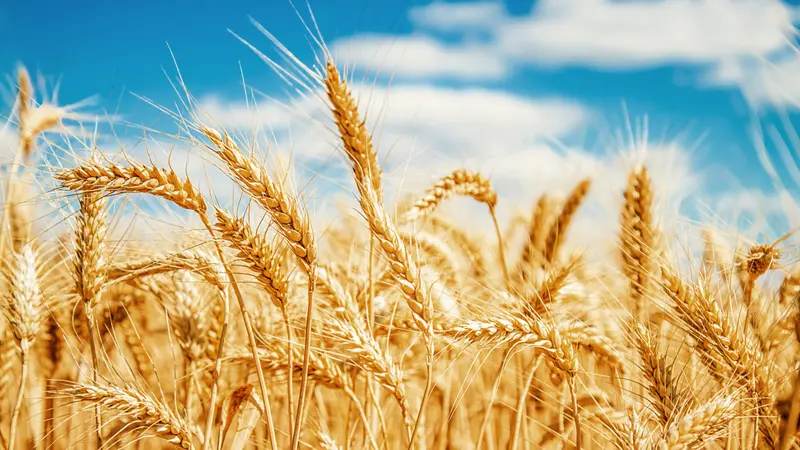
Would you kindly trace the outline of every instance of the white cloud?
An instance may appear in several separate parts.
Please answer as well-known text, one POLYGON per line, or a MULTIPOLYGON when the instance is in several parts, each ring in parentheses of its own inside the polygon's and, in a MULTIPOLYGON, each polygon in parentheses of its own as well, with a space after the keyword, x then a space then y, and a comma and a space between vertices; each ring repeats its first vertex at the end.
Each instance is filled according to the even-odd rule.
POLYGON ((701 85, 740 88, 747 99, 757 105, 773 103, 796 105, 800 99, 800 83, 795 75, 800 64, 795 56, 789 57, 795 34, 794 24, 800 20, 800 9, 778 0, 538 0, 528 14, 511 16, 501 2, 446 3, 438 2, 410 9, 409 16, 417 30, 411 35, 356 35, 333 43, 335 54, 358 68, 398 77, 482 81, 503 79, 519 66, 584 67, 606 70, 629 70, 676 65, 689 65, 702 70, 701 85), (444 39, 436 32, 445 32, 455 35, 457 39, 444 39))
POLYGON ((791 21, 793 13, 787 5, 775 0, 728 1, 724 0, 697 1, 692 0, 621 1, 603 0, 540 0, 530 16, 513 19, 497 29, 497 46, 514 59, 544 64, 618 68, 647 67, 679 63, 716 63, 722 58, 771 52, 786 46, 786 37, 793 29, 791 21))
POLYGON ((458 32, 481 30, 488 30, 507 18, 507 12, 501 3, 493 2, 450 3, 437 1, 427 5, 415 7, 410 10, 409 17, 414 24, 421 27, 443 31, 458 32))
MULTIPOLYGON (((477 88, 449 88, 423 84, 399 84, 387 87, 355 84, 351 87, 368 119, 368 124, 383 144, 392 146, 393 160, 406 160, 416 149, 435 154, 489 155, 530 144, 542 139, 561 137, 573 131, 588 120, 589 114, 580 104, 560 99, 534 99, 500 91, 477 88)), ((326 108, 316 97, 308 96, 292 103, 285 108, 261 104, 255 106, 236 101, 224 102, 212 97, 202 101, 199 108, 211 117, 210 122, 246 132, 258 128, 276 134, 278 147, 294 150, 299 158, 323 160, 330 157, 338 143, 336 136, 331 132, 333 124, 326 108)))
POLYGON ((582 106, 573 102, 556 99, 533 99, 501 91, 476 88, 449 88, 426 85, 398 85, 385 89, 360 88, 356 92, 361 96, 366 111, 380 121, 381 131, 413 136, 417 139, 424 138, 440 147, 440 151, 458 150, 454 154, 465 155, 488 155, 504 151, 510 147, 516 148, 543 138, 551 138, 567 134, 586 121, 588 113, 582 106))
POLYGON ((341 63, 351 65, 360 70, 366 70, 387 75, 395 75, 408 78, 446 78, 464 80, 489 80, 505 78, 509 71, 509 63, 494 47, 479 43, 450 45, 423 35, 397 36, 370 34, 337 41, 333 44, 332 51, 341 63))
POLYGON ((728 86, 739 88, 742 94, 751 105, 757 108, 772 106, 780 106, 795 109, 800 107, 800 55, 792 49, 777 54, 759 58, 736 58, 723 61, 705 75, 703 83, 714 86, 728 86))
MULTIPOLYGON (((210 125, 215 124, 224 127, 233 127, 239 129, 247 129, 254 130, 268 124, 282 128, 288 124, 289 117, 289 111, 274 102, 265 102, 248 106, 245 102, 234 104, 212 95, 204 98, 202 102, 202 108, 201 119, 205 120, 210 118, 210 125)), ((292 107, 304 111, 298 101, 292 107)))
POLYGON ((737 189, 732 189, 708 200, 705 213, 710 217, 704 217, 704 222, 721 224, 720 229, 732 230, 750 239, 757 239, 763 241, 776 239, 789 230, 797 228, 800 210, 797 203, 788 192, 780 190, 776 192, 741 187, 737 189))

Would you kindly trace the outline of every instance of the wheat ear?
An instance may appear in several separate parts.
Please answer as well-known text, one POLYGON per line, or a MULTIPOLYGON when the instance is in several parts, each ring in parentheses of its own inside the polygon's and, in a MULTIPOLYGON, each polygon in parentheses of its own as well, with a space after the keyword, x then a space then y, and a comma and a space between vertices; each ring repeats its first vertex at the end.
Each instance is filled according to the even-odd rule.
POLYGON ((373 148, 372 138, 367 129, 365 122, 360 116, 357 103, 349 91, 347 85, 341 77, 334 63, 329 60, 326 64, 325 86, 328 98, 331 103, 333 116, 343 143, 345 154, 353 166, 357 182, 368 182, 381 200, 382 186, 382 174, 376 153, 373 148))
POLYGON ((572 190, 563 204, 561 210, 554 223, 550 227, 544 245, 544 257, 547 263, 552 263, 556 257, 565 237, 572 219, 583 202, 591 186, 591 179, 584 179, 577 184, 572 190))
POLYGON ((633 341, 637 347, 642 363, 642 371, 647 384, 648 391, 653 399, 653 406, 662 425, 667 426, 672 420, 680 403, 679 393, 676 380, 673 379, 672 368, 667 363, 666 356, 660 350, 657 336, 641 324, 635 324, 632 330, 633 341))
POLYGON ((12 412, 9 437, 9 449, 14 449, 18 430, 18 422, 19 414, 25 395, 29 365, 29 356, 33 343, 41 330, 44 314, 44 301, 39 279, 39 268, 33 248, 29 245, 25 245, 19 252, 12 256, 10 263, 5 271, 6 283, 8 287, 8 293, 2 305, 2 309, 19 348, 21 359, 21 371, 18 391, 12 412))
POLYGON ((20 175, 22 179, 18 180, 12 176, 11 179, 5 204, 5 208, 9 210, 9 229, 8 231, 12 246, 13 251, 19 251, 21 247, 29 242, 31 238, 31 228, 33 223, 31 198, 30 193, 30 184, 34 179, 25 179, 29 174, 23 171, 20 175))
POLYGON ((653 224, 652 209, 653 195, 651 182, 645 166, 639 166, 629 173, 627 186, 623 196, 625 200, 621 217, 621 247, 623 263, 623 270, 629 281, 629 292, 633 317, 640 323, 644 323, 643 316, 647 312, 643 310, 644 297, 649 284, 650 274, 654 273, 653 259, 655 242, 653 224))
POLYGON ((108 266, 107 276, 109 284, 175 271, 188 270, 200 275, 209 283, 216 287, 221 291, 225 290, 228 283, 228 279, 224 271, 220 269, 220 262, 213 256, 197 249, 193 249, 152 257, 115 263, 108 266))
POLYGON ((693 335, 696 340, 697 349, 701 352, 701 359, 709 368, 709 373, 725 381, 724 373, 731 373, 731 378, 751 395, 756 406, 756 418, 760 434, 763 438, 765 444, 773 448, 778 444, 779 438, 778 432, 779 426, 776 420, 778 416, 775 406, 770 400, 773 394, 769 374, 776 369, 764 356, 758 347, 752 344, 742 330, 733 326, 706 289, 701 286, 688 286, 673 269, 667 266, 662 266, 663 289, 675 304, 674 309, 682 323, 693 335))
MULTIPOLYGON (((106 223, 106 200, 102 195, 102 191, 81 192, 79 203, 80 204, 75 231, 75 258, 73 270, 76 290, 83 302, 85 320, 89 334, 88 338, 90 346, 92 361, 92 380, 97 383, 98 372, 100 371, 97 348, 99 337, 96 326, 95 306, 99 303, 101 290, 106 279, 106 266, 104 258, 104 242, 107 228, 106 223)), ((98 447, 102 447, 103 443, 101 410, 99 404, 95 407, 96 435, 98 447)))
POLYGON ((498 197, 489 180, 479 173, 464 169, 458 169, 443 177, 438 181, 414 202, 412 206, 404 213, 404 219, 410 221, 423 219, 432 214, 443 201, 455 196, 467 196, 492 208, 496 206, 498 197))
POLYGON ((57 394, 78 400, 101 404, 105 408, 116 411, 131 420, 125 427, 128 432, 137 431, 143 433, 153 433, 168 442, 181 448, 188 449, 193 448, 192 435, 186 422, 163 403, 133 387, 123 387, 93 383, 91 384, 77 384, 58 391, 57 394))
POLYGON ((12 214, 14 213, 12 203, 16 196, 14 179, 23 161, 28 161, 34 147, 35 137, 28 134, 26 123, 33 107, 33 90, 28 72, 25 68, 20 68, 18 72, 17 112, 19 135, 19 145, 8 173, 8 178, 6 184, 6 199, 0 224, 0 255, 5 255, 5 249, 8 238, 13 239, 13 234, 7 231, 14 221, 12 214))
POLYGON ((461 229, 454 225, 449 223, 442 219, 434 216, 430 218, 430 223, 433 229, 437 231, 440 230, 452 238, 454 244, 462 250, 463 256, 470 260, 471 266, 471 273, 477 280, 483 278, 488 272, 487 264, 484 258, 481 245, 472 238, 465 230, 461 229))
POLYGON ((0 333, 0 398, 6 398, 15 377, 15 363, 18 357, 17 356, 19 349, 13 333, 8 327, 4 327, 0 333))
MULTIPOLYGON (((788 306, 793 309, 793 315, 796 341, 800 344, 800 273, 800 265, 796 265, 786 276, 781 285, 779 292, 779 299, 782 304, 792 304, 788 306)), ((780 449, 783 450, 789 449, 796 439, 795 434, 797 430, 797 423, 800 416, 800 377, 796 375, 795 376, 789 414, 787 420, 783 433, 781 437, 780 449)))
POLYGON ((678 419, 664 431, 664 435, 657 448, 661 450, 678 450, 694 448, 699 444, 713 440, 736 416, 737 400, 733 397, 720 397, 687 413, 678 419))
POLYGON ((535 263, 543 263, 543 259, 545 254, 545 242, 550 226, 551 217, 554 204, 550 197, 546 194, 542 194, 537 201, 534 209, 533 216, 529 223, 527 240, 515 270, 515 280, 522 282, 526 281, 530 276, 531 270, 535 267, 535 263))

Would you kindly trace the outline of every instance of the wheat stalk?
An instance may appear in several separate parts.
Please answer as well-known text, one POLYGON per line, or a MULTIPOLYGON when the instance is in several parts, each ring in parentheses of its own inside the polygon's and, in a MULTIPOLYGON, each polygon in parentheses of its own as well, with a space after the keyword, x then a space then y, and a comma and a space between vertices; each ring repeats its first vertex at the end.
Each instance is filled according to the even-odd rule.
MULTIPOLYGON (((242 218, 235 217, 223 210, 216 209, 217 222, 216 227, 224 239, 234 248, 238 250, 238 256, 244 260, 264 289, 268 292, 273 303, 281 312, 286 330, 289 349, 293 344, 293 334, 288 315, 288 278, 282 268, 283 256, 276 248, 265 241, 263 237, 257 234, 246 224, 242 218)), ((290 376, 287 380, 287 393, 288 397, 290 428, 293 428, 292 419, 294 393, 292 380, 290 376)), ((293 367, 294 352, 288 352, 289 366, 293 367)))
MULTIPOLYGON (((300 207, 296 199, 291 196, 279 185, 268 176, 266 170, 252 158, 248 159, 230 137, 208 127, 202 127, 201 130, 217 149, 213 151, 224 163, 236 182, 254 200, 270 214, 280 233, 285 239, 300 265, 309 276, 308 297, 306 312, 306 328, 304 364, 306 368, 300 384, 298 405, 295 415, 295 427, 292 439, 292 449, 296 450, 299 442, 299 421, 302 416, 307 388, 308 355, 310 351, 311 321, 313 313, 313 296, 316 279, 314 268, 316 260, 316 249, 314 235, 306 211, 300 207)), ((245 317, 246 328, 251 329, 249 314, 245 317)), ((266 389, 262 387, 262 396, 267 399, 266 389)), ((251 338, 251 344, 255 352, 255 340, 251 338)), ((260 375, 260 366, 256 367, 260 375)))

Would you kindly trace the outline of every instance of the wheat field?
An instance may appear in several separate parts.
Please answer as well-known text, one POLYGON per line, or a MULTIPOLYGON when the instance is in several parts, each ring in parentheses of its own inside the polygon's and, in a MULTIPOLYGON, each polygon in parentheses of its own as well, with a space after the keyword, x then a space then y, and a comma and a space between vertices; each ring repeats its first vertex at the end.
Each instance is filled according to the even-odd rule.
POLYGON ((747 236, 733 238, 700 223, 693 230, 705 245, 697 258, 676 247, 660 227, 655 188, 646 163, 631 164, 619 200, 617 232, 604 238, 614 251, 600 264, 568 240, 571 223, 594 186, 588 177, 565 194, 547 193, 512 223, 503 223, 497 209, 504 201, 485 174, 457 167, 423 190, 395 200, 386 195, 381 154, 343 68, 324 50, 321 65, 294 67, 329 110, 328 124, 352 177, 356 213, 320 230, 302 195, 257 152, 246 137, 226 130, 204 114, 165 111, 185 133, 179 139, 226 173, 241 194, 238 206, 227 206, 174 167, 129 157, 117 160, 89 140, 70 150, 71 166, 43 162, 44 134, 77 117, 70 108, 39 101, 27 71, 20 68, 15 85, 16 99, 10 115, 19 143, 12 164, 3 171, 2 260, 0 343, 0 449, 164 448, 225 449, 479 449, 567 448, 572 449, 713 449, 800 448, 800 379, 796 375, 800 354, 800 274, 788 237, 760 243, 747 236), (114 232, 119 212, 144 198, 180 213, 187 219, 154 239, 114 232), (481 235, 440 207, 457 196, 476 203, 494 234, 481 235), (41 214, 58 214, 61 227, 42 229, 41 214), (57 211, 37 210, 57 203, 57 211))

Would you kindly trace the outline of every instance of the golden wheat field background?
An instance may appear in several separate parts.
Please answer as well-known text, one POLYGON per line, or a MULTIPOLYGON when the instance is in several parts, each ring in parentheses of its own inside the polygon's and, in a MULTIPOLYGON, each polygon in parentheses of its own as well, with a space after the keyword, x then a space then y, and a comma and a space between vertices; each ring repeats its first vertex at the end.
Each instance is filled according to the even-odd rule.
POLYGON ((746 236, 701 221, 676 234, 659 200, 671 192, 659 192, 643 147, 625 151, 625 169, 616 185, 584 178, 566 191, 552 190, 513 214, 486 174, 455 166, 421 189, 388 187, 382 163, 388 150, 379 147, 366 118, 369 112, 353 93, 351 74, 318 39, 318 61, 301 62, 276 41, 281 64, 265 57, 269 67, 300 87, 327 115, 317 123, 332 136, 348 171, 347 195, 318 218, 308 200, 309 187, 296 181, 290 160, 276 156, 262 134, 225 130, 224 119, 198 107, 188 85, 176 84, 177 107, 154 105, 171 123, 162 131, 142 129, 145 134, 164 133, 188 149, 188 162, 99 144, 94 118, 81 104, 66 106, 44 101, 24 67, 16 73, 6 128, 16 134, 18 146, 2 177, 0 340, 0 448, 5 449, 373 449, 747 449, 800 448, 800 378, 796 375, 800 358, 800 271, 790 233, 780 237, 746 236), (600 189, 616 200, 610 212, 617 224, 609 234, 581 239, 570 226, 593 191, 600 189), (221 171, 234 187, 188 177, 185 163, 221 171))

